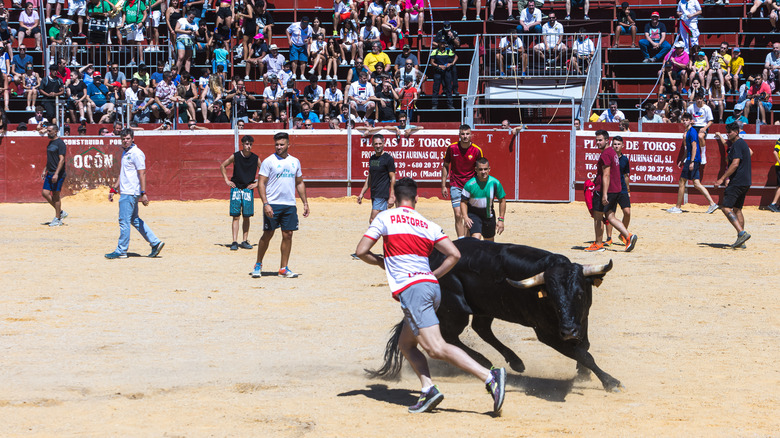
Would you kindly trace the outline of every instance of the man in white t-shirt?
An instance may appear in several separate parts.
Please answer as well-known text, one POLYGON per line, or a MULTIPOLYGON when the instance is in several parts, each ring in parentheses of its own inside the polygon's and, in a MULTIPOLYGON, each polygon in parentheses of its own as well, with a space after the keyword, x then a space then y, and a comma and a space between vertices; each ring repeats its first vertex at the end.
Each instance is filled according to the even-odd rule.
POLYGON ((375 95, 374 88, 368 81, 368 74, 366 71, 362 71, 358 74, 359 79, 351 84, 349 88, 347 97, 349 105, 353 113, 365 111, 364 121, 365 120, 369 119, 375 107, 375 102, 371 100, 375 95))
POLYGON ((517 35, 516 29, 510 29, 509 35, 501 38, 496 56, 500 75, 505 76, 505 61, 510 70, 510 75, 517 76, 517 65, 518 57, 521 61, 522 69, 522 75, 525 76, 527 69, 527 61, 528 57, 524 50, 523 42, 517 35))
POLYGON ((704 103, 704 96, 703 91, 698 91, 694 97, 694 101, 687 109, 687 113, 691 114, 693 118, 692 126, 698 133, 698 139, 701 151, 701 165, 703 166, 707 164, 706 155, 706 136, 710 127, 714 123, 714 118, 710 107, 704 103))
POLYGON ((556 13, 550 12, 548 16, 548 22, 542 25, 543 43, 534 45, 534 50, 542 59, 546 59, 548 63, 554 63, 560 67, 565 60, 567 50, 567 46, 563 41, 562 35, 564 31, 562 24, 556 20, 556 13))
POLYGON ((699 37, 700 33, 698 27, 698 16, 702 14, 702 8, 697 0, 679 0, 677 7, 677 15, 680 19, 680 36, 686 47, 685 51, 688 52, 691 47, 699 44, 699 37))
POLYGON ((616 101, 609 101, 609 105, 608 109, 602 112, 598 119, 598 122, 620 123, 620 121, 625 119, 624 113, 618 109, 616 101))
POLYGON ((313 32, 312 28, 309 24, 309 18, 305 15, 300 22, 293 22, 286 30, 290 51, 290 60, 292 64, 293 79, 298 72, 298 66, 300 66, 300 80, 305 79, 304 75, 308 60, 307 48, 311 44, 313 32))
POLYGON ((578 74, 583 74, 587 72, 590 61, 595 53, 595 46, 585 33, 586 31, 584 27, 580 27, 577 37, 572 44, 572 53, 570 67, 578 74))
POLYGON ((118 181, 110 190, 108 197, 109 201, 113 203, 113 197, 115 193, 120 193, 119 206, 119 216, 120 234, 117 247, 114 252, 104 255, 108 259, 122 259, 127 258, 127 251, 129 246, 131 225, 137 229, 141 235, 151 246, 151 252, 147 257, 157 257, 164 246, 164 242, 157 238, 151 229, 138 215, 138 201, 148 207, 149 201, 146 191, 146 176, 145 155, 134 143, 134 132, 129 128, 121 130, 121 140, 123 151, 118 181))
POLYGON ((280 103, 284 95, 283 89, 279 86, 277 77, 274 74, 269 77, 270 84, 264 89, 263 93, 262 114, 263 119, 265 120, 266 115, 269 110, 273 111, 275 121, 278 121, 280 113, 280 103))
POLYGON ((517 33, 521 34, 528 33, 542 33, 542 28, 541 24, 542 18, 541 10, 537 9, 533 1, 529 1, 527 7, 519 13, 519 20, 520 24, 516 27, 517 33))
POLYGON ((252 273, 252 278, 258 278, 262 276, 262 262, 276 228, 281 228, 282 232, 281 253, 281 261, 278 276, 286 278, 296 278, 299 274, 289 269, 288 264, 292 243, 293 232, 298 229, 298 219, 295 195, 296 191, 302 200, 304 208, 303 217, 308 217, 309 213, 306 191, 299 160, 288 153, 289 143, 289 135, 285 132, 279 132, 274 135, 275 153, 264 160, 260 166, 258 191, 263 204, 264 222, 263 228, 264 232, 258 244, 257 260, 252 273))
POLYGON ((410 413, 431 412, 445 397, 433 383, 426 358, 417 346, 421 345, 431 358, 443 360, 483 380, 494 401, 494 413, 499 414, 503 402, 506 372, 503 368, 489 370, 479 364, 458 347, 447 343, 442 337, 436 312, 442 298, 438 280, 453 268, 460 258, 460 252, 439 226, 428 220, 415 210, 417 199, 417 184, 413 179, 406 177, 397 181, 394 186, 397 208, 382 211, 375 218, 357 246, 355 255, 368 264, 378 266, 385 270, 393 298, 399 301, 404 314, 398 345, 399 350, 409 362, 420 380, 422 388, 418 403, 408 408, 410 413), (432 272, 428 258, 435 247, 446 258, 437 269, 432 272), (384 258, 369 250, 383 237, 384 258))

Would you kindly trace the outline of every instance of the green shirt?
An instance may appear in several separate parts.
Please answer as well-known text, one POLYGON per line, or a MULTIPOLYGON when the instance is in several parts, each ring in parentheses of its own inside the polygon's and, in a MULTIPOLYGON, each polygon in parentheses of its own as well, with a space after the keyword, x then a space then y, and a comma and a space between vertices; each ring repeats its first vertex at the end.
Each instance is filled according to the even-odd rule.
POLYGON ((97 13, 106 14, 112 10, 111 4, 105 0, 102 0, 96 5, 90 2, 87 7, 88 14, 97 13))
POLYGON ((131 1, 126 2, 123 9, 125 13, 126 23, 131 24, 141 23, 144 17, 144 13, 148 7, 147 3, 140 0, 136 0, 131 7, 130 5, 131 1))
POLYGON ((493 198, 504 199, 506 195, 501 184, 496 178, 489 176, 487 181, 483 182, 479 181, 476 177, 471 178, 464 186, 461 197, 461 202, 467 202, 469 212, 479 215, 485 218, 491 218, 493 215, 493 198))
POLYGON ((49 37, 55 40, 60 40, 61 38, 61 33, 60 29, 56 26, 52 26, 49 30, 49 37))

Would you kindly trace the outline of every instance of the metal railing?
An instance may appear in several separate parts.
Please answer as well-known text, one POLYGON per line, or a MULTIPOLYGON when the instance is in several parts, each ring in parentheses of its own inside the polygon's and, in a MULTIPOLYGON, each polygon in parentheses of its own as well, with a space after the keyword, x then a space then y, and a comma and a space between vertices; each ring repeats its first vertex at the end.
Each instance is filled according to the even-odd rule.
POLYGON ((599 37, 596 42, 596 49, 587 72, 587 76, 583 93, 583 97, 578 112, 575 116, 583 124, 585 118, 589 117, 601 87, 602 67, 601 38, 599 37))
MULTIPOLYGON (((461 116, 462 123, 473 126, 474 122, 474 106, 479 86, 480 74, 479 76, 480 60, 479 49, 476 49, 473 54, 469 69, 469 76, 467 90, 467 94, 461 108, 462 113, 461 116)), ((479 48, 486 41, 478 35, 475 38, 475 47, 479 48)))
POLYGON ((151 72, 158 61, 169 62, 176 62, 171 57, 167 47, 155 45, 128 44, 116 45, 102 45, 86 43, 88 44, 57 45, 51 48, 52 57, 54 61, 63 57, 67 60, 69 64, 80 66, 91 64, 99 68, 115 62, 119 64, 120 70, 130 79, 128 72, 134 73, 140 63, 145 63, 151 72))
POLYGON ((564 77, 585 77, 600 44, 601 34, 565 34, 496 34, 483 36, 485 50, 484 65, 481 75, 485 77, 523 76, 564 77), (575 51, 579 52, 576 57, 572 55, 575 51), (581 35, 583 40, 578 40, 581 35))

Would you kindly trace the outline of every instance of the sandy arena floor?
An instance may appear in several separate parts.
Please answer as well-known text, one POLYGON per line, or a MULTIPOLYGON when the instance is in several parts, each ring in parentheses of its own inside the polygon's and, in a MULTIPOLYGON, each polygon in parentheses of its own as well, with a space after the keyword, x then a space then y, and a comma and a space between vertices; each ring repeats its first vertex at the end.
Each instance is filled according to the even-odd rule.
MULTIPOLYGON (((64 199, 67 226, 51 229, 41 224, 53 217, 50 206, 42 204, 0 204, 0 274, 4 285, 0 326, 0 422, 3 436, 282 436, 350 437, 449 436, 778 436, 780 307, 777 273, 779 215, 749 207, 745 212, 750 239, 747 250, 723 249, 736 235, 721 213, 705 216, 703 207, 691 206, 685 215, 668 215, 661 205, 635 205, 631 229, 640 236, 635 252, 587 254, 579 249, 593 238, 591 223, 583 204, 509 204, 506 233, 498 240, 542 247, 583 263, 615 261, 615 267, 595 293, 590 322, 591 351, 601 367, 625 384, 624 393, 606 394, 597 379, 574 383, 575 363, 536 341, 532 329, 496 322, 496 334, 522 357, 528 369, 521 375, 510 371, 503 417, 490 417, 491 401, 481 382, 437 361, 433 373, 446 398, 434 414, 409 415, 405 408, 416 401, 419 382, 407 366, 400 382, 369 381, 362 370, 379 365, 389 329, 402 317, 398 305, 391 299, 383 271, 349 258, 367 224, 369 205, 358 206, 353 199, 311 201, 312 212, 295 235, 291 267, 304 274, 299 279, 250 278, 256 251, 229 252, 230 232, 226 201, 154 202, 140 214, 167 244, 159 259, 136 257, 109 262, 102 255, 115 249, 117 205, 104 200, 105 191, 91 191, 64 199)), ((452 235, 454 228, 448 202, 426 200, 418 208, 452 235)), ((502 366, 501 357, 469 331, 465 340, 502 366)), ((145 256, 150 249, 134 230, 129 251, 145 256)), ((269 274, 278 266, 278 235, 265 261, 269 274)), ((262 221, 254 221, 249 240, 258 240, 262 221)))

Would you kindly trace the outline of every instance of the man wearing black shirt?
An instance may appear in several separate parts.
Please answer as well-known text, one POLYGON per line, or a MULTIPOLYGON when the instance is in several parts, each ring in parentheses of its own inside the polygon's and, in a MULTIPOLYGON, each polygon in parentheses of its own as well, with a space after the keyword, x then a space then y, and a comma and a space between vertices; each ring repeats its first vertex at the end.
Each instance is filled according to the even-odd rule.
POLYGON ((389 79, 385 78, 380 86, 378 91, 375 92, 375 97, 373 98, 377 103, 377 120, 380 122, 396 122, 395 111, 397 106, 397 102, 399 98, 394 89, 389 79))
POLYGON ((232 231, 233 241, 230 247, 231 250, 236 250, 240 247, 246 249, 252 249, 252 245, 248 241, 248 236, 250 225, 250 218, 254 212, 253 190, 257 187, 258 182, 257 177, 260 163, 257 155, 250 151, 254 141, 253 136, 245 135, 242 139, 242 150, 233 154, 220 165, 221 172, 230 190, 230 214, 232 218, 232 231), (239 218, 243 214, 243 240, 241 244, 237 243, 239 223, 239 218), (228 179, 225 168, 233 163, 233 171, 232 178, 228 179))
POLYGON ((430 56, 430 60, 433 71, 432 105, 433 109, 438 109, 438 101, 440 94, 440 87, 443 87, 443 92, 447 99, 447 104, 449 109, 454 109, 452 95, 452 72, 457 61, 457 56, 452 49, 450 49, 446 43, 442 43, 437 49, 433 50, 430 56))
POLYGON ((371 191, 372 208, 369 223, 373 222, 374 218, 382 211, 386 210, 395 204, 395 197, 393 189, 395 182, 395 167, 393 157, 388 153, 383 152, 385 137, 380 134, 375 134, 372 138, 372 145, 376 153, 369 160, 369 166, 368 175, 363 187, 357 199, 358 204, 361 204, 364 196, 370 185, 371 191))
POLYGON ((60 194, 65 178, 65 165, 66 145, 63 140, 59 138, 58 132, 59 128, 56 124, 51 124, 47 126, 47 136, 51 139, 47 148, 47 157, 46 170, 42 192, 42 196, 51 204, 55 211, 55 216, 49 224, 50 228, 63 225, 62 219, 67 218, 67 213, 61 210, 61 199, 60 194))
POLYGON ((63 81, 57 76, 58 67, 57 64, 51 64, 49 68, 49 76, 43 79, 42 83, 39 89, 40 93, 45 97, 40 101, 45 110, 46 116, 50 120, 56 120, 56 115, 55 100, 57 96, 61 96, 65 93, 63 81))
POLYGON ((226 96, 226 100, 231 100, 236 109, 236 121, 242 120, 246 123, 250 122, 249 121, 248 105, 247 100, 256 100, 256 97, 246 92, 244 80, 239 79, 236 83, 236 88, 228 93, 226 96))
MULTIPOLYGON (((751 151, 745 140, 739 137, 740 126, 735 122, 727 125, 728 145, 729 143, 728 156, 729 165, 724 174, 716 181, 715 186, 721 186, 728 180, 721 203, 721 209, 738 234, 737 239, 731 248, 744 248, 744 243, 752 236, 743 229, 745 223, 742 209, 747 192, 752 183, 751 168, 751 151)), ((721 135, 717 134, 718 139, 721 135)))
POLYGON ((230 123, 230 120, 224 112, 222 106, 221 102, 215 101, 212 107, 212 114, 209 120, 213 123, 230 123))

